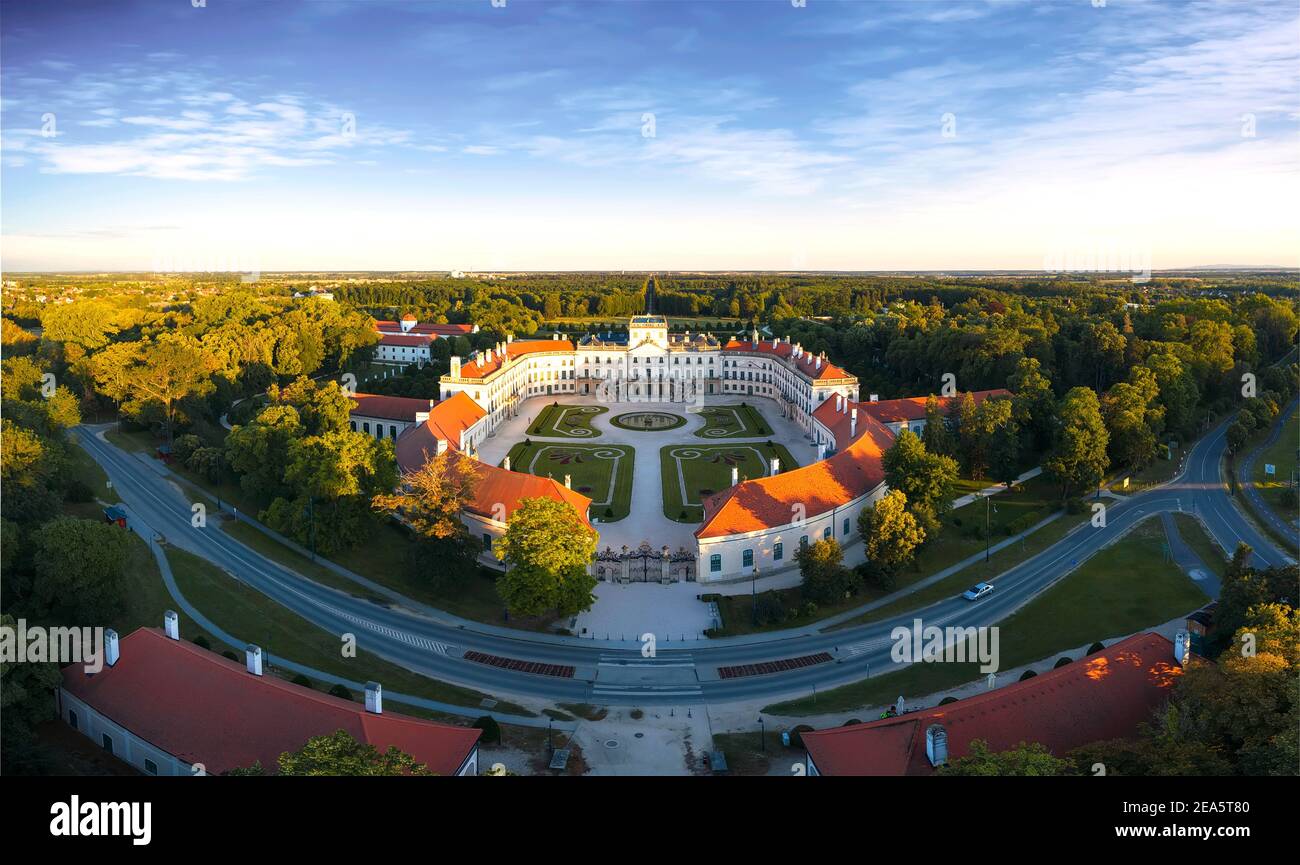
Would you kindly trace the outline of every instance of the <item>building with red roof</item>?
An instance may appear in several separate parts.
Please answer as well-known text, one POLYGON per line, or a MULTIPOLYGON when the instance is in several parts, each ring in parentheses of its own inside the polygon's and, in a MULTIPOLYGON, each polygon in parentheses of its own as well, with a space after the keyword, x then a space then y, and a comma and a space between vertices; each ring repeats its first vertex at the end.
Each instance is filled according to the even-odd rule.
POLYGON ((1057 757, 1084 745, 1101 740, 1131 738, 1165 703, 1183 672, 1173 642, 1156 633, 1143 633, 1129 637, 1089 656, 1025 680, 937 707, 861 724, 806 733, 802 737, 808 755, 807 768, 809 775, 929 775, 941 764, 969 755, 972 741, 984 740, 993 752, 1013 749, 1023 742, 1041 744, 1057 757))
MULTIPOLYGON (((861 410, 869 414, 886 426, 896 434, 905 428, 919 435, 924 430, 926 406, 929 397, 912 397, 880 401, 873 399, 860 405, 861 410)), ((1004 388, 970 392, 977 406, 990 398, 1011 398, 1011 392, 1004 388)), ((937 398, 945 414, 956 411, 960 396, 937 398)))
POLYGON ((113 631, 106 632, 105 664, 100 672, 87 675, 84 665, 65 666, 57 695, 59 716, 74 729, 147 775, 219 774, 256 763, 274 774, 280 754, 300 749, 310 738, 342 731, 382 752, 395 746, 438 775, 477 775, 479 730, 441 724, 383 711, 382 688, 376 683, 367 684, 365 706, 263 674, 262 650, 250 645, 244 666, 194 644, 179 640, 175 614, 169 612, 167 632, 144 627, 119 640, 113 631))
POLYGON ((404 473, 417 470, 430 459, 445 452, 456 453, 460 459, 472 460, 478 477, 472 501, 462 510, 462 520, 472 535, 483 542, 482 563, 494 566, 501 565, 491 552, 492 544, 503 535, 509 520, 524 498, 547 497, 571 505, 582 520, 589 525, 591 499, 554 480, 476 461, 478 446, 489 431, 486 424, 488 413, 463 390, 432 407, 423 422, 410 428, 396 439, 395 450, 399 469, 404 473))
POLYGON ((350 428, 381 439, 386 437, 394 441, 407 429, 426 420, 436 400, 360 393, 350 394, 352 405, 350 412, 350 428))

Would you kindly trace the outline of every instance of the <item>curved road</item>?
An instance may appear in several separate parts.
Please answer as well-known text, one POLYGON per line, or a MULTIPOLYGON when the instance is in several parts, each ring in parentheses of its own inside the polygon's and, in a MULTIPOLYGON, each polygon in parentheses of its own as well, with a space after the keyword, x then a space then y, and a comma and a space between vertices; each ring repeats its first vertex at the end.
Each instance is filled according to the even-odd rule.
POLYGON ((1249 500, 1255 512, 1261 520, 1265 520, 1278 537, 1290 539, 1294 544, 1300 545, 1300 537, 1294 524, 1288 524, 1273 508, 1265 502, 1259 489, 1252 479, 1254 464, 1261 455, 1278 440, 1288 419, 1297 406, 1297 401, 1293 401, 1280 412, 1268 437, 1243 460, 1240 467, 1238 487, 1249 500))
POLYGON ((318 584, 278 565, 215 527, 192 528, 190 502, 145 454, 128 455, 86 429, 81 438, 84 447, 107 472, 135 521, 144 523, 173 544, 195 552, 315 624, 333 633, 355 633, 360 645, 408 669, 491 693, 597 704, 680 704, 779 698, 839 685, 890 670, 890 630, 920 617, 926 626, 981 627, 998 623, 1145 518, 1170 510, 1196 513, 1221 547, 1231 552, 1242 539, 1253 547, 1259 566, 1292 562, 1233 507, 1220 472, 1227 420, 1195 445, 1178 477, 1171 483, 1120 501, 1108 500, 1105 527, 1081 526, 1047 550, 996 577, 997 592, 975 604, 954 597, 897 617, 835 631, 812 633, 785 632, 660 646, 654 658, 642 658, 639 646, 509 630, 455 619, 425 608, 380 604, 318 584), (721 679, 718 667, 795 658, 827 652, 834 661, 768 674, 721 679), (467 651, 501 658, 573 666, 571 679, 526 673, 465 659, 467 651))

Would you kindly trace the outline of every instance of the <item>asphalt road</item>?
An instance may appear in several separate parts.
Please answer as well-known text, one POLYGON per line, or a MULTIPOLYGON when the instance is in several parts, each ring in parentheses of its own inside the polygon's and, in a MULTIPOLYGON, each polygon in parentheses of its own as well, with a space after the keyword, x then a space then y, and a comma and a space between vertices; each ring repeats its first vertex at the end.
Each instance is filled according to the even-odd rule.
POLYGON ((1280 537, 1291 539, 1293 547, 1300 546, 1300 537, 1295 524, 1289 524, 1270 506, 1265 502, 1261 493, 1252 480, 1254 464, 1266 449, 1272 446, 1280 436, 1287 420, 1296 408, 1297 402, 1293 401, 1279 413, 1266 440, 1243 460, 1240 467, 1238 488, 1250 501, 1255 512, 1261 519, 1266 520, 1270 528, 1280 537))
POLYGON ((1178 478, 1165 486, 1118 501, 1107 499, 1105 526, 1083 525, 1047 550, 995 578, 996 592, 977 603, 952 598, 879 622, 822 633, 780 632, 692 643, 660 644, 654 658, 643 658, 639 646, 516 631, 461 621, 394 604, 387 606, 320 585, 287 570, 214 527, 191 527, 191 502, 144 454, 128 454, 83 429, 82 444, 106 471, 134 519, 145 523, 169 542, 204 557, 282 605, 330 632, 355 634, 360 645, 408 669, 501 696, 531 696, 561 702, 605 704, 679 704, 782 698, 833 687, 893 668, 890 653, 892 628, 920 618, 925 626, 979 627, 996 624, 1145 518, 1167 511, 1188 511, 1200 516, 1218 543, 1231 552, 1240 538, 1253 546, 1259 565, 1280 564, 1290 560, 1233 507, 1219 470, 1225 445, 1225 421, 1194 446, 1178 478), (721 679, 717 667, 795 658, 828 651, 835 661, 776 673, 721 679), (467 650, 517 660, 574 666, 572 679, 509 670, 465 659, 467 650))

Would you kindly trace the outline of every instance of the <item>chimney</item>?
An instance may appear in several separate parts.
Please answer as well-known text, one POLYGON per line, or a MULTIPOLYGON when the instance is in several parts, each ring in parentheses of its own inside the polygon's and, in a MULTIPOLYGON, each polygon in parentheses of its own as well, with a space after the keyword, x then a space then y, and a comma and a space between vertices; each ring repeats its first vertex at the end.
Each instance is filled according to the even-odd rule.
POLYGON ((564 477, 564 485, 566 489, 572 489, 571 482, 571 475, 566 473, 564 477))
POLYGON ((858 408, 853 408, 850 413, 851 426, 850 429, 850 436, 852 437, 856 435, 856 431, 858 412, 858 408))
POLYGON ((926 751, 927 757, 933 766, 940 766, 947 763, 947 735, 941 724, 933 724, 926 729, 926 751))
POLYGON ((773 477, 779 473, 779 467, 780 463, 779 458, 774 456, 770 460, 770 473, 773 477))
POLYGON ((874 403, 879 402, 879 395, 874 393, 869 395, 869 402, 874 403))
MULTIPOLYGON (((513 334, 506 334, 506 341, 507 345, 513 342, 514 336, 513 334)), ((477 324, 475 327, 475 332, 477 332, 477 324)))
POLYGON ((119 637, 116 631, 112 629, 105 629, 104 637, 105 664, 110 667, 115 665, 118 661, 120 657, 119 637))
POLYGON ((376 714, 382 714, 382 687, 380 683, 371 681, 366 683, 365 688, 365 703, 366 711, 376 714))
POLYGON ((779 338, 774 337, 772 341, 772 345, 771 346, 773 350, 776 350, 780 342, 779 338))
POLYGON ((179 618, 177 613, 172 610, 166 610, 164 617, 164 630, 167 637, 174 640, 179 640, 179 618))
POLYGON ((248 644, 246 648, 246 668, 248 672, 259 677, 263 675, 263 655, 262 650, 259 646, 252 644, 248 644))
POLYGON ((436 455, 440 455, 444 453, 448 450, 448 441, 443 438, 438 438, 436 441, 436 455))
POLYGON ((818 356, 815 363, 815 369, 820 370, 822 366, 822 357, 818 356))
POLYGON ((511 463, 508 454, 504 459, 502 467, 508 471, 511 469, 511 463))
POLYGON ((739 474, 738 467, 733 466, 731 470, 731 483, 733 486, 739 484, 739 474))
POLYGON ((459 378, 461 374, 461 358, 458 356, 452 356, 450 359, 450 363, 449 376, 452 378, 459 378))
POLYGON ((757 350, 758 347, 758 332, 757 328, 753 328, 751 333, 751 337, 752 347, 757 350))
POLYGON ((1181 665, 1186 665, 1190 657, 1190 638, 1188 632, 1184 630, 1181 630, 1176 633, 1174 643, 1174 656, 1176 661, 1181 665))

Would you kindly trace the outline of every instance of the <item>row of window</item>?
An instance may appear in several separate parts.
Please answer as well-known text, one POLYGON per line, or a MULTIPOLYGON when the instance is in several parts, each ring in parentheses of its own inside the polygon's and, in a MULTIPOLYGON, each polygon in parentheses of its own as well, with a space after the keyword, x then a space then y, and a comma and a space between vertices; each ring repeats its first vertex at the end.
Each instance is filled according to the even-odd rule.
MULTIPOLYGON (((742 551, 742 569, 749 569, 754 567, 754 551, 751 547, 742 551)), ((722 569, 722 554, 715 553, 710 556, 709 567, 710 573, 719 573, 722 569)), ((784 557, 784 542, 775 542, 772 549, 773 561, 782 561, 784 557)), ((851 518, 845 517, 842 523, 842 537, 848 537, 851 529, 851 518)), ((823 531, 823 539, 830 539, 832 535, 832 526, 826 526, 823 531)), ((802 549, 809 544, 809 536, 802 535, 799 542, 802 549)))

